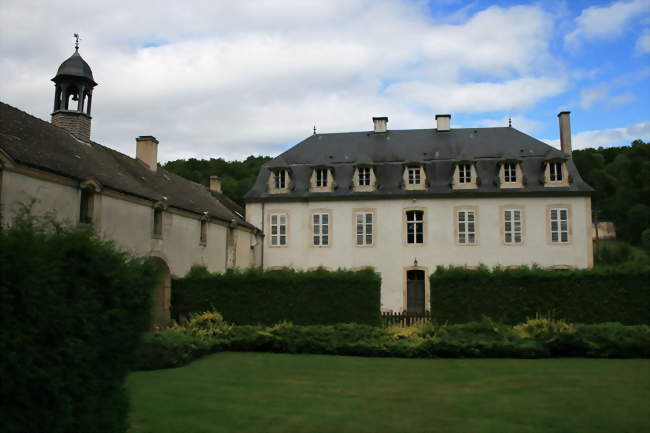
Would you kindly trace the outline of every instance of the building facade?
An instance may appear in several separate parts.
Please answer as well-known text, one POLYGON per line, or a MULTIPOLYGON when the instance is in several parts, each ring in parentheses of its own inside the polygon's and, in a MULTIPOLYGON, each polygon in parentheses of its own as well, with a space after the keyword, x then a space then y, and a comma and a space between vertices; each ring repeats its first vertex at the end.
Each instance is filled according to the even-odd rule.
POLYGON ((430 293, 428 277, 439 265, 506 267, 534 265, 550 268, 589 268, 593 263, 591 240, 591 189, 580 177, 571 158, 569 112, 559 114, 562 150, 557 150, 511 127, 452 129, 450 115, 438 115, 436 129, 392 131, 387 128, 387 118, 375 118, 373 131, 333 134, 314 134, 265 165, 247 196, 246 215, 248 221, 265 232, 262 259, 264 268, 289 267, 309 269, 321 266, 329 269, 373 267, 382 276, 382 310, 422 312, 429 307, 430 293))
POLYGON ((211 272, 221 272, 227 269, 254 266, 261 260, 261 232, 243 218, 244 210, 221 192, 220 179, 214 176, 209 187, 189 181, 161 168, 157 160, 159 141, 150 135, 136 138, 136 158, 132 158, 90 140, 92 90, 95 84, 90 68, 77 51, 61 65, 55 77, 55 98, 51 124, 36 118, 4 103, 0 103, 0 214, 4 223, 8 223, 23 206, 30 206, 34 214, 52 214, 55 218, 92 229, 105 238, 115 241, 118 246, 136 255, 156 257, 166 271, 154 297, 154 322, 164 327, 170 322, 171 274, 183 276, 195 264, 205 265, 211 272))

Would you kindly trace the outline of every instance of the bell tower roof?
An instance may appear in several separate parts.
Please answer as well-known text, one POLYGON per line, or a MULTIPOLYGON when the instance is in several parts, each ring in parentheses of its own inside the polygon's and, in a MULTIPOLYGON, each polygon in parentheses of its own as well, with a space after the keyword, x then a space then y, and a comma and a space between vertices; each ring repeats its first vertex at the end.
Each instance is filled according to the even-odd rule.
POLYGON ((51 80, 56 82, 63 77, 73 77, 85 79, 91 82, 93 86, 97 84, 94 80, 91 68, 80 55, 76 48, 74 54, 64 61, 59 67, 56 76, 51 80))

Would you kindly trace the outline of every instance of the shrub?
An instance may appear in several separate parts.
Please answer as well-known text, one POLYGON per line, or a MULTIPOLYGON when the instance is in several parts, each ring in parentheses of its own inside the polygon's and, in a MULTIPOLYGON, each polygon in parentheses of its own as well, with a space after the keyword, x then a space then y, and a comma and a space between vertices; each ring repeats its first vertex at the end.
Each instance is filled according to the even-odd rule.
POLYGON ((206 340, 211 338, 227 336, 232 328, 232 326, 225 322, 222 315, 218 312, 214 311, 208 311, 208 312, 192 314, 188 322, 185 327, 186 332, 190 335, 206 340))
POLYGON ((134 354, 142 333, 148 328, 152 290, 159 279, 160 270, 154 262, 131 257, 93 235, 91 231, 60 225, 51 220, 42 220, 31 217, 26 210, 8 226, 0 228, 0 372, 0 416, 3 432, 124 432, 127 427, 128 400, 124 386, 126 376, 132 366, 134 354))
POLYGON ((145 335, 136 353, 135 370, 149 370, 178 367, 184 365, 201 356, 213 351, 212 345, 197 337, 190 335, 178 329, 171 328, 157 332, 149 333, 145 335))
POLYGON ((548 317, 544 317, 539 315, 534 319, 529 319, 525 322, 514 326, 513 329, 518 336, 525 339, 547 340, 559 336, 575 334, 576 330, 574 326, 562 320, 558 320, 548 317))
POLYGON ((247 324, 270 325, 284 321, 303 325, 345 323, 353 322, 375 325, 380 323, 380 278, 373 270, 328 272, 322 269, 304 272, 289 269, 265 271, 257 269, 242 271, 229 271, 223 274, 210 274, 198 268, 183 278, 174 279, 172 287, 172 310, 175 317, 181 317, 215 308, 221 312, 226 321, 240 325, 247 324))

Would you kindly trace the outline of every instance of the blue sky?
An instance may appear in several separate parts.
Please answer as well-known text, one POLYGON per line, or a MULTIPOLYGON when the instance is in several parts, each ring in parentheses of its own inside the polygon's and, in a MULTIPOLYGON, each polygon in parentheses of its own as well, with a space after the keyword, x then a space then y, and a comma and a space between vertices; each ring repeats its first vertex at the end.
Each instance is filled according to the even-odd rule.
POLYGON ((122 2, 68 0, 51 5, 40 2, 5 0, 0 8, 0 99, 48 121, 53 97, 52 78, 59 64, 73 52, 73 32, 81 33, 81 53, 91 66, 97 83, 93 103, 93 139, 133 156, 136 135, 155 135, 160 141, 160 159, 223 157, 229 159, 255 154, 275 155, 309 135, 315 124, 320 133, 371 129, 371 116, 388 115, 390 129, 433 128, 435 113, 452 113, 452 127, 505 126, 511 117, 514 127, 555 145, 558 137, 557 112, 571 110, 574 148, 623 145, 637 138, 650 140, 650 0, 592 1, 494 2, 480 1, 352 0, 194 1, 182 2, 144 0, 126 4, 122 2))

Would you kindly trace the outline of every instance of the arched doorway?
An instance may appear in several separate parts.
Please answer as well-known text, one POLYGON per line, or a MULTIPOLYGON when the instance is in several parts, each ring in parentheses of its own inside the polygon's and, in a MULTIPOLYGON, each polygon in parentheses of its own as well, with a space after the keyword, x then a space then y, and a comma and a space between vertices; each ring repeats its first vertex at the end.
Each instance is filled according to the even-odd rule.
POLYGON ((170 326, 171 284, 171 272, 165 260, 159 257, 153 257, 161 266, 163 268, 163 272, 160 281, 154 289, 152 307, 152 327, 164 328, 170 326))

